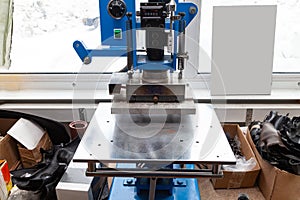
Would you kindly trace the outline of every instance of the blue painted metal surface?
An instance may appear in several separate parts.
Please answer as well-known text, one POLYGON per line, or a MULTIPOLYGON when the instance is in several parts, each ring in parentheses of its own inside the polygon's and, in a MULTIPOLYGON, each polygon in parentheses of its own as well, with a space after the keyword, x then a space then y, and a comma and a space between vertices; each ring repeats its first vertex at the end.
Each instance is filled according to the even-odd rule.
MULTIPOLYGON (((173 180, 173 186, 171 195, 168 188, 158 188, 164 186, 157 186, 157 188, 162 190, 156 190, 155 199, 158 200, 182 200, 186 199, 191 200, 200 200, 200 192, 198 187, 198 183, 197 179, 191 179, 177 178, 173 180)), ((111 186, 109 200, 148 200, 149 194, 148 190, 142 190, 138 193, 136 186, 136 179, 120 178, 114 178, 111 186), (129 179, 131 184, 126 184, 129 179)), ((123 167, 129 167, 128 164, 118 164, 118 166, 123 167)), ((186 168, 193 169, 195 165, 186 165, 186 168)), ((178 167, 178 165, 174 165, 174 168, 178 167)))
MULTIPOLYGON (((111 17, 107 10, 108 5, 111 0, 99 0, 100 21, 101 37, 101 44, 110 46, 106 49, 86 49, 83 43, 76 41, 73 43, 73 47, 82 61, 87 57, 88 57, 91 62, 92 57, 98 56, 114 56, 112 57, 126 56, 127 47, 126 40, 126 20, 129 19, 125 16, 119 19, 115 19, 111 17), (119 29, 122 37, 118 39, 114 38, 114 30, 119 29)), ((133 38, 132 37, 133 45, 133 66, 134 70, 168 70, 172 71, 176 70, 177 44, 177 39, 174 39, 174 46, 171 59, 166 60, 158 62, 154 62, 150 61, 146 58, 137 55, 136 46, 136 30, 141 28, 140 21, 136 17, 136 9, 134 0, 124 0, 127 9, 126 12, 131 12, 132 16, 133 38)), ((198 8, 194 3, 184 2, 178 3, 178 0, 175 0, 177 8, 175 14, 177 14, 184 11, 185 15, 182 20, 185 20, 187 27, 189 24, 198 13, 198 8), (192 7, 194 12, 190 12, 192 7)), ((174 34, 174 38, 177 38, 181 29, 180 29, 178 21, 175 21, 173 26, 174 34)), ((170 29, 170 21, 166 19, 166 29, 170 29)))
POLYGON ((112 47, 105 49, 93 49, 95 50, 86 49, 86 48, 83 43, 79 41, 76 41, 73 43, 73 47, 78 55, 82 61, 83 62, 86 57, 90 58, 92 61, 92 57, 101 57, 99 56, 106 57, 122 57, 127 55, 127 51, 126 47, 112 47))
MULTIPOLYGON (((117 46, 126 46, 126 32, 125 34, 126 28, 126 23, 127 17, 125 16, 120 19, 115 19, 110 16, 107 10, 108 5, 110 1, 111 0, 99 0, 100 21, 101 37, 101 41, 102 45, 117 46), (122 31, 122 39, 114 39, 114 34, 113 30, 116 29, 121 29, 122 31)), ((132 14, 132 18, 136 20, 135 7, 135 1, 133 0, 125 0, 126 8, 126 12, 131 12, 132 14)), ((135 20, 132 27, 136 27, 135 24, 135 20)))
POLYGON ((148 70, 169 70, 173 71, 175 69, 171 66, 173 66, 173 59, 170 55, 168 56, 164 56, 164 57, 163 61, 152 61, 148 60, 147 56, 143 55, 140 55, 138 56, 137 65, 135 69, 148 70))

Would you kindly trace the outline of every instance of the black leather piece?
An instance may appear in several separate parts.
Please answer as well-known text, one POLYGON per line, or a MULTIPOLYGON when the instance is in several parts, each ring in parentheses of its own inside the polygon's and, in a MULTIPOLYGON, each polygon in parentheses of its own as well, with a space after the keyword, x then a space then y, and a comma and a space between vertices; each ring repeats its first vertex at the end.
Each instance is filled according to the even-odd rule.
POLYGON ((289 118, 288 115, 280 115, 275 111, 271 111, 265 118, 264 122, 254 121, 248 127, 250 131, 251 137, 257 149, 261 156, 271 164, 281 169, 295 174, 300 175, 300 117, 289 118))
POLYGON ((280 148, 281 150, 285 150, 287 149, 285 145, 283 143, 279 134, 279 133, 271 123, 264 123, 261 130, 260 139, 261 143, 266 145, 269 148, 276 148, 274 149, 280 148))
POLYGON ((70 161, 71 161, 75 151, 81 139, 77 138, 70 143, 64 146, 62 145, 58 145, 54 146, 53 150, 51 151, 44 152, 45 156, 45 159, 35 167, 27 169, 23 169, 11 171, 13 183, 18 186, 18 188, 25 190, 34 191, 42 191, 43 199, 56 199, 55 188, 60 179, 64 173, 70 161))
POLYGON ((286 123, 287 123, 289 118, 287 117, 289 116, 280 116, 276 117, 276 120, 274 120, 274 128, 277 130, 281 130, 286 123))
POLYGON ((0 110, 0 118, 17 119, 24 118, 34 122, 38 124, 47 131, 52 143, 56 145, 63 143, 67 143, 70 141, 70 137, 68 133, 63 124, 53 120, 44 118, 37 116, 29 114, 27 114, 19 112, 3 110, 0 110))
POLYGON ((278 112, 274 111, 270 111, 269 115, 267 115, 264 121, 265 122, 274 123, 274 122, 276 119, 278 115, 278 112))

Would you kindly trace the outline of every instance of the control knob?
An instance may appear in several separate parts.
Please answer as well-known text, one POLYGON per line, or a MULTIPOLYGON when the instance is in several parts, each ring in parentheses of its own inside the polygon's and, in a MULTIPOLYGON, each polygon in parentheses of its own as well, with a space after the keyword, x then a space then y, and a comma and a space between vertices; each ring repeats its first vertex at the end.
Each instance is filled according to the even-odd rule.
POLYGON ((115 19, 120 19, 125 16, 126 12, 127 11, 125 2, 122 0, 111 0, 108 4, 107 10, 111 17, 113 17, 115 19))

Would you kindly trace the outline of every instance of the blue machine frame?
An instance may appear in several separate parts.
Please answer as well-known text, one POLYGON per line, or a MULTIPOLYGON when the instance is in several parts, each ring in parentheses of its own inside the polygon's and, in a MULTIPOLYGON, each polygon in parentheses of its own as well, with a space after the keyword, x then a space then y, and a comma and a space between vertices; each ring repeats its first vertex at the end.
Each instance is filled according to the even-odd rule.
MULTIPOLYGON (((186 199, 201 200, 200 193, 198 185, 198 180, 195 178, 190 179, 186 178, 177 178, 171 179, 170 185, 157 185, 156 188, 155 199, 160 200, 181 200, 186 199)), ((110 191, 109 200, 122 200, 126 199, 135 200, 146 200, 149 198, 148 194, 149 185, 145 186, 148 188, 139 188, 140 186, 136 185, 139 179, 135 178, 124 178, 118 177, 113 179, 112 185, 110 191)), ((194 169, 194 164, 187 164, 186 167, 188 169, 194 169)), ((125 167, 130 167, 130 164, 119 164, 116 166, 125 167)), ((179 165, 174 165, 174 168, 179 168, 179 165)))
MULTIPOLYGON (((100 19, 101 29, 101 44, 109 46, 109 48, 101 49, 87 49, 83 43, 77 40, 73 43, 73 47, 84 64, 88 64, 92 61, 92 57, 96 57, 100 56, 105 57, 109 56, 116 57, 127 56, 126 28, 127 17, 125 16, 119 19, 115 19, 111 17, 107 10, 107 5, 112 0, 99 0, 100 19), (121 37, 115 39, 115 30, 121 31, 121 37)), ((141 24, 139 20, 136 20, 136 5, 135 0, 124 0, 127 9, 126 12, 132 12, 132 27, 133 35, 132 33, 133 53, 133 69, 148 70, 163 70, 165 69, 173 71, 176 70, 177 44, 177 39, 174 39, 174 46, 172 56, 165 56, 164 61, 150 61, 144 56, 137 54, 136 47, 136 30, 139 30, 141 28, 141 24)), ((175 15, 181 12, 185 12, 185 16, 180 20, 185 21, 186 27, 190 23, 197 14, 199 8, 193 3, 187 2, 183 2, 179 3, 178 0, 175 0, 176 4, 176 8, 175 15), (190 12, 190 8, 194 8, 192 13, 190 12)), ((173 21, 174 38, 177 38, 178 34, 182 31, 179 25, 179 21, 173 21)), ((166 24, 166 29, 169 29, 170 23, 167 19, 166 24)))

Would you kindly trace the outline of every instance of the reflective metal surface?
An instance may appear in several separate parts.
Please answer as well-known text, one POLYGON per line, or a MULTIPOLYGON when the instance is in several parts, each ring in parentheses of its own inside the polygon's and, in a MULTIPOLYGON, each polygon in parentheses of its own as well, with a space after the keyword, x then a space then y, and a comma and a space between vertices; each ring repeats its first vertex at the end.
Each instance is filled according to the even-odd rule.
POLYGON ((90 162, 113 163, 146 163, 145 166, 162 165, 167 165, 173 163, 201 163, 224 164, 234 164, 236 160, 232 152, 222 128, 211 105, 207 104, 196 104, 196 115, 190 115, 168 114, 162 109, 160 114, 156 113, 142 114, 130 114, 130 110, 127 111, 128 114, 111 114, 112 103, 100 103, 89 126, 86 131, 78 148, 73 158, 74 162, 90 162))
POLYGON ((156 104, 152 103, 129 103, 126 101, 119 101, 115 100, 112 105, 111 109, 111 113, 114 114, 143 114, 147 115, 150 111, 153 114, 161 114, 165 112, 165 114, 178 114, 180 115, 195 114, 196 110, 194 101, 192 100, 186 100, 182 102, 178 103, 160 103, 156 104))

